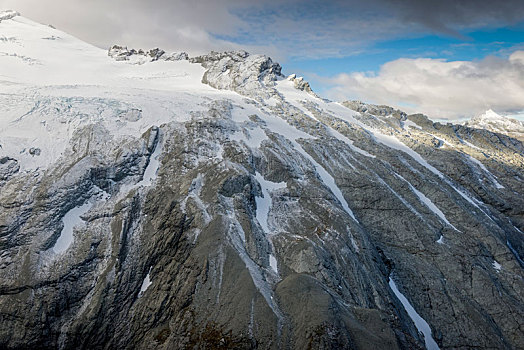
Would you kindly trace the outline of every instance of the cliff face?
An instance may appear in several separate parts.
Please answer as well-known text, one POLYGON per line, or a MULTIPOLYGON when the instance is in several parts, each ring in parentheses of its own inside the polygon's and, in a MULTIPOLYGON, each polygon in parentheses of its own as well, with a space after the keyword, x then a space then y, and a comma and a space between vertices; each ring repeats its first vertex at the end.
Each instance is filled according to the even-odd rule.
POLYGON ((65 34, 15 16, 0 23, 0 28, 12 38, 6 49, 18 54, 0 57, 3 88, 0 136, 0 341, 1 348, 93 349, 98 348, 160 349, 227 348, 295 349, 314 348, 492 348, 515 349, 524 347, 524 233, 524 149, 521 142, 503 134, 457 125, 443 125, 387 107, 354 102, 334 103, 317 97, 302 79, 281 76, 280 66, 264 56, 251 56, 244 52, 215 53, 188 59, 185 55, 161 54, 156 49, 143 53, 119 47, 111 52, 118 60, 65 34), (12 75, 13 64, 25 74, 12 75))

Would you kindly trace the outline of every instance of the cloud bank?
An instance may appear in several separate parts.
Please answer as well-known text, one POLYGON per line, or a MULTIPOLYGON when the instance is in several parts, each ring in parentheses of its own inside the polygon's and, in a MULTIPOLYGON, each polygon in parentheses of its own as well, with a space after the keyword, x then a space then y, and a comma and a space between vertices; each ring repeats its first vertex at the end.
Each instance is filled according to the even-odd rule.
POLYGON ((377 41, 416 35, 438 33, 460 36, 459 30, 472 27, 502 26, 524 20, 524 0, 493 1, 489 0, 369 0, 365 2, 357 0, 187 0, 23 0, 0 0, 0 8, 11 8, 34 20, 52 24, 58 28, 101 47, 107 47, 114 43, 146 48, 157 46, 172 50, 184 50, 197 53, 243 47, 252 51, 273 54, 278 58, 293 57, 335 57, 352 55, 370 46, 377 41))
POLYGON ((500 1, 486 0, 432 0, 428 1, 414 0, 381 0, 381 2, 400 19, 406 22, 419 24, 436 32, 450 35, 458 37, 462 37, 459 30, 478 27, 501 26, 509 24, 514 24, 522 20, 524 15, 524 1, 515 0, 504 0, 500 1))
POLYGON ((524 110, 524 51, 516 51, 507 58, 489 57, 479 61, 449 61, 423 58, 415 59, 399 59, 384 64, 378 73, 363 73, 341 74, 324 82, 333 86, 327 93, 334 100, 359 99, 376 103, 394 105, 411 113, 420 112, 437 119, 453 119, 473 116, 490 108, 500 113, 510 114, 524 110))

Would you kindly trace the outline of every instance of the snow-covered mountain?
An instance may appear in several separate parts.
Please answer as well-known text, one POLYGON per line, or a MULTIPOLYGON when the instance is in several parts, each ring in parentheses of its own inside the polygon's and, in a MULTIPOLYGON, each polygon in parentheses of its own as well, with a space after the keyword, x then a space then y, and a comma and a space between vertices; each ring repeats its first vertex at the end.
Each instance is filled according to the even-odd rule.
POLYGON ((486 111, 486 112, 475 117, 466 122, 465 125, 473 128, 482 129, 488 130, 496 133, 500 133, 505 134, 518 139, 524 142, 524 123, 518 120, 500 115, 490 109, 486 111))
POLYGON ((302 78, 282 76, 280 65, 266 56, 237 52, 213 53, 197 57, 155 49, 147 51, 114 46, 107 53, 69 35, 9 12, 0 16, 0 192, 0 348, 83 349, 112 348, 149 349, 259 348, 263 349, 346 348, 366 349, 469 348, 514 349, 524 347, 524 232, 524 146, 509 136, 467 126, 433 123, 427 117, 355 101, 331 102, 316 95, 302 78))

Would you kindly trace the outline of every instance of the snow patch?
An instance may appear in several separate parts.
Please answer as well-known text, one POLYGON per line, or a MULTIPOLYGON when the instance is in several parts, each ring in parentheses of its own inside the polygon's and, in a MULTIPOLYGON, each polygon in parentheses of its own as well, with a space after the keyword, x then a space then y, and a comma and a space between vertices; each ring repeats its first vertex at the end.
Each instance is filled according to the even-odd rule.
POLYGON ((273 96, 265 100, 265 102, 268 106, 273 107, 277 106, 277 104, 281 101, 279 101, 274 97, 273 96))
POLYGON ((334 179, 319 163, 315 161, 313 157, 306 152, 302 147, 302 146, 295 141, 294 144, 297 150, 308 159, 312 162, 318 174, 321 178, 323 183, 327 186, 339 201, 344 209, 351 217, 354 221, 359 222, 350 208, 347 202, 344 197, 342 192, 336 183, 334 179))
POLYGON ((389 147, 394 149, 399 150, 410 155, 413 159, 443 180, 460 195, 467 201, 474 206, 483 212, 486 216, 490 217, 477 205, 476 201, 467 194, 453 185, 451 181, 446 178, 440 171, 431 165, 419 154, 407 146, 399 140, 393 135, 385 135, 380 133, 376 131, 371 131, 377 141, 389 147))
MULTIPOLYGON (((200 197, 202 186, 203 188, 204 178, 202 173, 199 173, 196 178, 194 178, 189 189, 186 197, 181 203, 181 209, 183 213, 187 213, 186 212, 187 201, 191 198, 195 203, 199 210, 201 211, 204 222, 204 226, 207 226, 211 221, 211 217, 208 212, 207 206, 200 197)), ((195 229, 195 235, 194 233, 193 243, 195 243, 201 231, 200 229, 195 229)))
POLYGON ((73 231, 74 227, 84 223, 84 220, 80 217, 89 211, 93 205, 93 203, 88 201, 82 205, 74 208, 70 210, 66 213, 62 219, 63 224, 63 228, 59 237, 52 248, 52 249, 56 254, 60 254, 66 251, 72 243, 74 238, 73 235, 73 231))
POLYGON ((255 286, 264 298, 269 307, 271 308, 278 320, 278 325, 279 329, 282 324, 284 317, 273 297, 273 291, 266 279, 259 265, 253 261, 246 250, 244 245, 245 241, 245 234, 242 227, 236 218, 236 214, 232 200, 228 200, 229 211, 228 215, 229 221, 229 228, 228 232, 229 240, 248 270, 255 286), (243 240, 239 239, 244 236, 243 240))
POLYGON ((376 175, 379 182, 391 191, 407 208, 422 220, 424 221, 424 219, 422 215, 415 209, 401 196, 390 186, 381 178, 377 175, 376 175))
POLYGON ((310 100, 311 95, 310 95, 303 91, 295 88, 294 82, 291 80, 283 80, 277 83, 277 89, 284 97, 287 102, 294 107, 312 119, 317 120, 312 113, 308 110, 303 108, 301 101, 305 101, 310 100))
POLYGON ((271 195, 271 191, 278 190, 276 189, 286 188, 287 184, 285 182, 277 183, 266 180, 264 178, 259 172, 256 172, 255 177, 261 187, 262 191, 262 197, 257 196, 255 197, 257 209, 256 210, 256 218, 266 234, 271 233, 268 225, 269 210, 270 211, 272 203, 271 195))
POLYGON ((461 142, 462 142, 466 145, 472 148, 479 150, 481 150, 480 148, 471 143, 467 141, 462 139, 461 142))
POLYGON ((354 141, 351 140, 347 137, 341 134, 341 133, 330 127, 330 130, 333 135, 338 139, 346 143, 350 148, 352 150, 355 152, 363 155, 370 158, 376 158, 376 156, 369 153, 361 149, 354 145, 354 141))
POLYGON ((409 127, 418 129, 422 129, 422 127, 418 125, 414 122, 408 119, 402 122, 402 127, 405 131, 407 126, 409 129, 409 127))
POLYGON ((270 266, 275 273, 278 274, 278 266, 277 261, 274 255, 272 254, 269 255, 269 260, 270 266))
POLYGON ((139 293, 139 297, 143 295, 143 294, 149 287, 152 283, 152 282, 150 278, 150 274, 152 267, 150 267, 148 274, 147 274, 142 283, 139 293))
POLYGON ((494 175, 486 168, 482 162, 468 154, 466 154, 469 160, 477 165, 488 175, 489 179, 493 182, 494 186, 498 189, 502 189, 505 187, 498 183, 496 176, 494 175))
MULTIPOLYGON (((262 114, 258 116, 265 121, 268 129, 276 131, 291 141, 295 149, 313 164, 318 174, 325 185, 327 186, 340 202, 344 210, 358 223, 358 221, 349 206, 340 189, 336 184, 334 179, 319 163, 315 161, 313 157, 307 153, 297 141, 299 138, 310 139, 314 137, 297 129, 284 120, 273 115, 262 114)), ((286 99, 293 100, 289 95, 290 93, 293 96, 298 95, 299 97, 305 94, 318 101, 320 101, 320 99, 312 97, 308 94, 294 88, 290 86, 286 93, 286 99)), ((308 112, 311 118, 316 120, 312 114, 308 112)), ((297 103, 296 107, 300 109, 300 104, 297 103)), ((279 91, 281 86, 279 85, 279 91)))
POLYGON ((449 142, 441 138, 440 138, 433 134, 428 132, 425 132, 429 135, 436 139, 444 145, 446 145, 452 148, 455 148, 455 146, 449 142))
POLYGON ((354 238, 349 227, 350 226, 346 226, 346 229, 352 245, 356 252, 359 253, 360 251, 359 247, 358 247, 357 243, 354 238))
POLYGON ((432 336, 431 329, 429 325, 416 311, 405 296, 399 291, 393 279, 390 276, 389 281, 389 285, 395 295, 401 302, 410 317, 414 323, 418 331, 423 334, 425 345, 427 350, 438 350, 440 349, 435 341, 432 336))
POLYGON ((518 253, 514 248, 509 241, 508 239, 506 242, 506 243, 508 247, 515 257, 521 266, 524 268, 524 262, 521 257, 520 257, 518 253))
POLYGON ((74 238, 74 228, 86 222, 81 217, 89 211, 94 206, 97 201, 105 201, 111 196, 106 192, 96 187, 94 188, 99 191, 82 205, 73 208, 66 213, 62 219, 63 224, 63 228, 57 240, 52 248, 52 251, 57 254, 61 254, 67 250, 73 242, 74 238))
MULTIPOLYGON (((320 106, 332 113, 331 107, 347 109, 337 103, 329 102, 324 101, 303 91, 297 90, 294 86, 290 87, 288 83, 278 84, 278 90, 282 93, 286 100, 288 102, 302 111, 312 119, 319 120, 308 110, 303 108, 299 101, 307 101, 316 103, 320 106)), ((367 157, 375 158, 375 156, 355 146, 353 141, 328 125, 323 123, 331 132, 335 137, 349 145, 349 146, 353 151, 361 154, 367 157)), ((364 125, 351 116, 350 117, 350 121, 364 128, 364 125)))
MULTIPOLYGON (((259 172, 255 172, 255 177, 261 187, 262 197, 257 196, 255 197, 256 205, 256 217, 264 232, 269 235, 271 231, 270 231, 268 223, 268 219, 272 204, 271 191, 287 187, 287 184, 284 182, 277 183, 266 180, 259 172)), ((269 261, 271 269, 278 275, 278 266, 277 261, 274 255, 271 252, 269 255, 269 261)), ((267 238, 270 240, 270 237, 267 238)))
POLYGON ((410 182, 405 179, 400 175, 396 173, 395 174, 396 176, 408 184, 410 188, 417 196, 422 203, 427 207, 435 214, 444 222, 449 226, 456 230, 456 231, 461 232, 449 222, 442 211, 427 197, 421 192, 416 189, 410 182))
POLYGON ((60 235, 51 249, 56 254, 60 254, 66 251, 71 245, 74 239, 73 233, 75 227, 85 223, 81 216, 85 214, 98 202, 104 202, 111 197, 108 193, 97 186, 94 186, 95 194, 83 204, 72 209, 67 212, 62 219, 63 227, 60 235))
POLYGON ((142 180, 136 184, 136 187, 144 186, 145 187, 151 186, 154 181, 157 177, 158 170, 160 165, 159 157, 162 151, 162 145, 160 144, 160 140, 158 140, 155 146, 155 148, 149 159, 149 162, 144 172, 142 180))
POLYGON ((419 154, 401 142, 398 138, 393 135, 387 135, 376 132, 373 132, 375 139, 381 143, 389 147, 394 149, 399 150, 409 155, 416 161, 421 165, 426 168, 439 177, 443 179, 444 175, 441 172, 431 165, 419 154))
POLYGON ((263 141, 268 139, 263 129, 257 126, 256 127, 250 128, 246 127, 242 129, 231 135, 230 139, 239 142, 243 141, 247 146, 253 149, 261 148, 260 147, 263 141))

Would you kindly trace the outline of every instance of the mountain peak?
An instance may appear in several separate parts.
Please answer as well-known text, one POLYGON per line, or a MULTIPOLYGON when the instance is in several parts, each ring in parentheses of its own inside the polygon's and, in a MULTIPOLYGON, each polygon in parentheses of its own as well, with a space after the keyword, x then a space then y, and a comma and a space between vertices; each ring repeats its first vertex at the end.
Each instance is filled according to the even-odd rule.
POLYGON ((487 111, 479 115, 472 118, 463 125, 479 129, 485 129, 494 132, 507 134, 511 136, 522 140, 524 133, 524 123, 518 120, 501 115, 495 112, 491 109, 488 109, 487 111))
POLYGON ((4 20, 8 20, 21 15, 17 12, 13 10, 6 10, 4 11, 0 11, 0 22, 4 20))
POLYGON ((491 109, 488 109, 488 110, 481 114, 471 119, 486 120, 503 120, 507 118, 497 113, 491 109))

